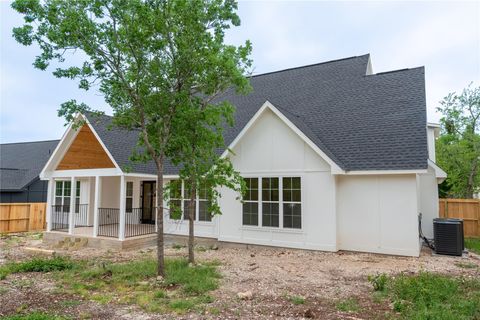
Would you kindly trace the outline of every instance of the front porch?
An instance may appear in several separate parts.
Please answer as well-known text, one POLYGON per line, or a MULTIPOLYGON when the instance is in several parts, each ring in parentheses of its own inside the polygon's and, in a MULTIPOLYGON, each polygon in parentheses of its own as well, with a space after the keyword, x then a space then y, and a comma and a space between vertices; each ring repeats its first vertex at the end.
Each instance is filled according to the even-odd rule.
POLYGON ((118 176, 101 176, 87 177, 83 176, 63 177, 57 177, 49 179, 49 186, 47 204, 47 233, 55 233, 72 236, 116 239, 123 242, 127 239, 155 234, 157 230, 156 201, 155 193, 151 182, 142 177, 120 175, 118 176))

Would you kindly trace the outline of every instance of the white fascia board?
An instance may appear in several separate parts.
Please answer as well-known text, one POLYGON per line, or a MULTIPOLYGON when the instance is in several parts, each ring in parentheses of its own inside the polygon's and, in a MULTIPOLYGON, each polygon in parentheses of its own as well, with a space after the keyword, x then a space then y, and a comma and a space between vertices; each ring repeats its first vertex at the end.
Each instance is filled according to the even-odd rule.
POLYGON ((439 183, 443 182, 447 177, 448 176, 446 172, 442 169, 435 163, 429 159, 428 161, 428 165, 433 169, 435 173, 435 177, 439 180, 439 183))
POLYGON ((347 171, 346 170, 345 175, 380 175, 407 174, 419 174, 426 173, 429 171, 426 169, 422 170, 422 169, 419 170, 365 170, 351 171, 347 171))
MULTIPOLYGON (((157 175, 155 174, 136 173, 125 173, 124 175, 127 177, 134 177, 152 179, 157 179, 157 175)), ((165 175, 164 173, 163 178, 166 179, 178 179, 179 177, 179 175, 165 175)))
POLYGON ((46 178, 55 178, 76 177, 82 177, 105 176, 119 176, 123 174, 122 171, 116 168, 108 168, 106 169, 90 169, 68 170, 54 170, 56 171, 46 173, 46 178))
MULTIPOLYGON (((76 115, 75 120, 70 123, 68 127, 57 146, 39 175, 41 180, 45 180, 56 175, 53 174, 56 170, 52 168, 54 160, 60 161, 62 159, 56 159, 58 154, 58 158, 62 157, 71 145, 77 136, 80 130, 73 128, 74 123, 81 119, 84 120, 112 162, 114 164, 116 172, 123 172, 94 129, 85 116, 80 113, 76 115)), ((82 171, 80 170, 67 170, 70 171, 82 171)), ((96 169, 87 169, 90 170, 98 170, 96 169)), ((94 174, 89 175, 94 177, 94 174)), ((106 168, 101 170, 107 170, 106 168)))
POLYGON ((342 174, 345 172, 331 159, 296 126, 277 108, 267 100, 262 106, 248 122, 245 126, 231 143, 221 156, 223 159, 228 155, 229 151, 235 147, 250 128, 259 118, 262 114, 268 107, 271 111, 275 114, 291 129, 310 147, 322 158, 331 166, 331 170, 332 174, 342 174))

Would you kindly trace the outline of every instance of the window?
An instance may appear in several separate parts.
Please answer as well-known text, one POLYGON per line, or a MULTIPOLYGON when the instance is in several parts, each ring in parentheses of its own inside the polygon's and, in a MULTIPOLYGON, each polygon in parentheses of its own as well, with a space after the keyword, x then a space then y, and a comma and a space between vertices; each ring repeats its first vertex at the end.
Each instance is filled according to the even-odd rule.
MULTIPOLYGON (((57 211, 62 207, 65 212, 70 210, 71 188, 71 181, 56 181, 55 190, 55 205, 58 206, 57 211)), ((80 181, 76 181, 75 200, 75 212, 78 213, 80 205, 80 181)))
POLYGON ((208 185, 204 183, 199 188, 198 192, 199 210, 199 216, 198 220, 201 221, 210 221, 212 220, 212 216, 210 211, 209 210, 209 204, 210 206, 208 191, 208 185))
POLYGON ((172 180, 170 183, 170 199, 169 203, 170 209, 170 219, 180 219, 174 214, 174 211, 180 210, 181 212, 182 202, 182 181, 180 180, 172 180))
POLYGON ((301 229, 301 182, 299 177, 284 177, 283 180, 283 228, 292 228, 301 229))
MULTIPOLYGON (((182 214, 184 220, 188 220, 188 217, 191 200, 191 187, 186 183, 181 180, 172 180, 170 183, 170 198, 169 202, 170 210, 170 219, 176 219, 174 220, 182 219, 182 214), (173 215, 171 214, 178 211, 182 212, 180 216, 173 215)), ((194 221, 204 221, 208 222, 212 221, 212 215, 209 209, 210 203, 208 197, 208 186, 204 185, 200 185, 197 191, 196 198, 193 202, 194 210, 194 221)))
POLYGON ((133 210, 133 182, 126 182, 126 211, 127 213, 131 213, 133 210))
POLYGON ((244 178, 246 185, 246 191, 243 200, 242 217, 243 225, 250 226, 258 226, 291 229, 302 229, 301 206, 301 177, 263 177, 261 178, 244 178), (260 198, 258 197, 259 193, 260 188, 260 198))
POLYGON ((258 178, 244 178, 246 185, 246 190, 245 194, 243 198, 244 201, 243 206, 243 225, 258 226, 258 178))
POLYGON ((273 227, 279 227, 279 178, 262 178, 262 226, 273 227))

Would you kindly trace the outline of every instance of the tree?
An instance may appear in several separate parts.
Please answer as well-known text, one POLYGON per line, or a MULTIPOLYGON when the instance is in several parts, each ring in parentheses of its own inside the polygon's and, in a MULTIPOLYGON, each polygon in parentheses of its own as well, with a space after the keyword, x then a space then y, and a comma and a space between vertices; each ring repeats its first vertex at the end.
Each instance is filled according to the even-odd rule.
POLYGON ((441 193, 445 196, 460 198, 472 198, 474 193, 480 189, 480 175, 478 174, 480 163, 480 87, 474 88, 470 85, 461 92, 461 94, 451 93, 441 101, 441 106, 436 109, 442 113, 441 124, 442 133, 436 144, 437 161, 440 166, 445 169, 448 174, 446 181, 440 187, 441 193))
MULTIPOLYGON (((199 103, 207 105, 220 93, 231 87, 243 89, 248 82, 244 75, 252 62, 248 58, 251 51, 250 43, 237 47, 224 44, 224 31, 231 26, 239 26, 240 20, 236 13, 237 5, 233 0, 166 1, 156 0, 66 0, 15 0, 11 6, 24 16, 25 25, 13 29, 13 37, 23 45, 39 44, 41 52, 34 61, 35 67, 45 71, 52 61, 61 65, 52 73, 57 77, 77 80, 81 89, 88 90, 94 86, 104 95, 106 102, 113 108, 114 124, 130 129, 140 128, 138 148, 132 153, 132 161, 154 161, 157 171, 157 222, 158 226, 157 243, 158 275, 164 276, 163 207, 163 175, 167 149, 177 132, 171 127, 177 117, 184 118, 181 113, 189 111, 193 105, 199 103), (78 65, 71 57, 77 50, 82 53, 74 57, 84 60, 78 65)), ((58 113, 70 122, 76 113, 93 109, 84 104, 71 100, 61 105, 58 113)))
MULTIPOLYGON (((225 147, 223 136, 223 129, 226 124, 233 124, 234 108, 227 100, 212 104, 202 104, 199 99, 196 107, 181 113, 183 117, 177 117, 172 125, 179 134, 173 139, 167 154, 171 155, 173 163, 180 167, 180 179, 185 180, 186 192, 189 196, 189 205, 184 210, 184 214, 188 216, 189 224, 189 238, 188 245, 189 261, 192 265, 195 261, 194 254, 194 237, 195 203, 198 191, 202 198, 208 198, 206 210, 212 216, 221 214, 219 203, 219 189, 225 187, 242 193, 244 186, 243 178, 234 169, 229 159, 220 157, 218 150, 225 147)), ((179 217, 180 213, 175 215, 179 217)))

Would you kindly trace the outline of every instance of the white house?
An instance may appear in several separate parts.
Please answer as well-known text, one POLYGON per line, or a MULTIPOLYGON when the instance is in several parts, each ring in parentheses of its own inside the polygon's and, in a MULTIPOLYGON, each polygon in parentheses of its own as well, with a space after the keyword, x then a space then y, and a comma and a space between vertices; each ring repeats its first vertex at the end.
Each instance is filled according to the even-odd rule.
MULTIPOLYGON (((236 105, 236 125, 225 130, 225 140, 232 152, 225 151, 222 156, 228 157, 245 179, 248 187, 243 203, 236 199, 238 195, 229 189, 221 190, 222 215, 213 217, 209 214, 205 192, 199 190, 196 202, 196 237, 216 238, 220 241, 329 251, 348 250, 412 256, 419 256, 421 244, 419 237, 419 215, 422 214, 423 231, 428 237, 432 237, 432 219, 438 216, 437 184, 447 176, 435 163, 434 141, 438 133, 438 125, 427 124, 426 115, 424 69, 418 68, 373 74, 369 55, 360 56, 259 75, 251 78, 253 92, 245 97, 229 93, 224 97, 236 105)), ((41 179, 49 180, 48 197, 48 234, 83 234, 95 238, 115 238, 119 241, 152 234, 156 231, 155 202, 155 166, 151 163, 131 163, 129 158, 138 138, 138 132, 109 127, 112 118, 78 115, 87 121, 78 131, 70 126, 40 174, 41 179)), ((171 204, 184 208, 187 202, 183 183, 179 181, 176 167, 166 164, 166 180, 175 183, 171 204)), ((188 223, 182 219, 174 221, 166 212, 164 232, 172 234, 188 235, 188 223)))

